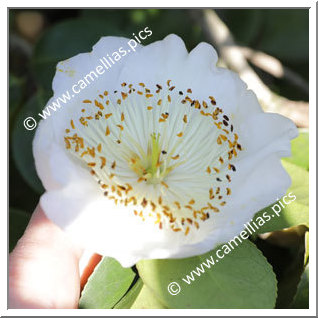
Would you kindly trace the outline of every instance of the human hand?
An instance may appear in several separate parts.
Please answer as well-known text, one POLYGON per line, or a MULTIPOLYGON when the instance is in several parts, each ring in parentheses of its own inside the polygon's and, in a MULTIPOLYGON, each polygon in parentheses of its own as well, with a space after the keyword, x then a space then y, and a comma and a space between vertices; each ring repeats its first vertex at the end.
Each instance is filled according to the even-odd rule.
POLYGON ((81 249, 75 246, 70 241, 62 230, 48 219, 39 205, 38 205, 22 238, 18 241, 17 245, 9 257, 9 308, 40 308, 44 309, 63 308, 78 308, 78 304, 80 293, 80 284, 79 261, 82 253, 81 249))

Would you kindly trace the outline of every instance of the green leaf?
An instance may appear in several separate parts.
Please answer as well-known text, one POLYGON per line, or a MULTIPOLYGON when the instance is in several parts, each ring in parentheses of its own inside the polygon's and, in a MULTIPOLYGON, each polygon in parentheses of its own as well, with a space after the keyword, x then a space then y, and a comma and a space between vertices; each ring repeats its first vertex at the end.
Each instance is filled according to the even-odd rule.
POLYGON ((309 136, 308 132, 300 132, 299 136, 291 141, 291 145, 292 155, 290 158, 284 158, 285 161, 292 163, 305 169, 308 171, 309 169, 309 136))
POLYGON ((30 215, 24 211, 14 208, 10 207, 9 212, 9 252, 11 252, 15 246, 16 244, 23 234, 28 224, 30 219, 30 215))
POLYGON ((143 283, 141 279, 139 278, 135 284, 133 286, 122 298, 114 307, 114 309, 128 309, 132 306, 139 294, 143 286, 143 283))
POLYGON ((258 234, 280 230, 298 225, 304 225, 309 226, 309 175, 307 171, 289 162, 283 162, 283 165, 289 174, 292 180, 292 184, 285 194, 291 193, 297 197, 293 202, 291 197, 286 198, 285 202, 289 202, 289 205, 284 204, 282 199, 278 200, 284 205, 284 208, 279 205, 278 201, 275 203, 258 212, 253 218, 254 222, 258 218, 263 218, 265 211, 272 218, 257 230, 258 234), (274 214, 276 210, 277 214, 274 214))
MULTIPOLYGON (((137 265, 138 272, 144 283, 153 293, 161 304, 169 308, 249 308, 274 308, 277 290, 275 276, 270 265, 260 251, 249 241, 244 241, 235 248, 221 259, 216 256, 216 252, 220 247, 203 255, 184 259, 148 260, 141 261, 137 265), (180 293, 176 295, 171 295, 168 291, 168 285, 173 282, 178 283, 181 289, 180 293), (212 263, 212 258, 216 265, 210 264, 210 268, 205 267, 202 263, 208 264, 208 259, 212 263), (200 269, 204 271, 200 276, 194 274, 194 270, 200 275, 200 269)), ((171 286, 172 291, 176 291, 177 285, 171 286)))
POLYGON ((44 189, 40 180, 37 175, 35 168, 34 159, 32 151, 32 142, 35 134, 35 130, 28 130, 24 127, 23 123, 24 119, 30 116, 34 117, 36 120, 38 112, 41 111, 49 98, 49 96, 44 91, 39 91, 37 94, 30 98, 30 99, 23 107, 18 114, 15 123, 13 130, 12 139, 12 146, 13 158, 18 169, 24 179, 29 186, 35 191, 40 194, 44 192, 44 189))
POLYGON ((62 22, 55 25, 46 32, 37 44, 34 50, 34 55, 32 56, 31 65, 38 84, 47 90, 51 90, 52 82, 55 72, 57 63, 78 54, 91 51, 93 45, 103 36, 111 35, 114 36, 121 34, 107 20, 95 19, 73 19, 62 22))
POLYGON ((83 289, 79 303, 79 308, 88 309, 111 309, 123 296, 127 291, 134 279, 135 273, 129 268, 123 268, 114 258, 104 257, 100 263, 96 267, 93 273, 89 278, 87 283, 83 289))
POLYGON ((294 299, 292 306, 292 308, 297 309, 308 309, 309 307, 309 267, 308 265, 305 269, 303 274, 302 274, 300 282, 297 289, 297 292, 294 299))
POLYGON ((147 285, 143 285, 141 290, 137 298, 131 307, 131 309, 165 309, 168 308, 164 306, 156 297, 147 285))

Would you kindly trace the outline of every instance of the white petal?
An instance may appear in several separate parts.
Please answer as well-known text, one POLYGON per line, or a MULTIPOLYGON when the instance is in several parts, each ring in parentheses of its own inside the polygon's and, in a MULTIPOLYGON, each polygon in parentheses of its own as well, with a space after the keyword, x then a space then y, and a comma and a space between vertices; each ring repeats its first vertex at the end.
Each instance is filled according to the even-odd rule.
MULTIPOLYGON (((109 57, 111 57, 112 53, 119 50, 120 47, 127 49, 127 43, 129 39, 121 37, 115 37, 110 36, 106 37, 102 37, 93 47, 91 52, 87 53, 82 53, 75 56, 64 61, 59 62, 56 67, 57 71, 53 81, 52 87, 56 97, 65 92, 66 89, 71 89, 72 85, 76 83, 92 71, 96 72, 96 67, 99 65, 103 66, 102 62, 99 60, 104 58, 109 61, 109 57)), ((123 56, 122 59, 118 60, 113 66, 108 68, 98 79, 94 80, 93 89, 103 91, 107 87, 111 87, 112 83, 116 82, 122 68, 128 56, 123 56)), ((138 44, 135 51, 137 51, 142 47, 138 44)), ((85 92, 89 87, 84 90, 85 92)), ((107 65, 104 59, 104 63, 107 65)))
POLYGON ((260 113, 253 116, 246 116, 239 126, 240 136, 241 139, 246 148, 246 153, 241 157, 253 155, 251 154, 261 152, 260 156, 264 156, 269 153, 277 152, 280 157, 286 157, 290 156, 290 140, 298 136, 298 131, 294 123, 289 119, 278 114, 270 113, 260 113))
POLYGON ((188 54, 182 40, 177 35, 169 35, 164 40, 153 43, 144 48, 134 55, 130 56, 129 64, 124 67, 120 77, 120 82, 125 81, 135 83, 142 82, 146 82, 153 86, 157 83, 164 84, 169 78, 181 90, 185 90, 190 87, 194 93, 194 97, 201 99, 207 99, 210 95, 214 96, 218 103, 226 113, 230 115, 238 110, 238 105, 240 105, 240 112, 246 114, 261 112, 261 109, 255 97, 255 93, 246 90, 247 85, 233 72, 223 68, 216 67, 217 58, 217 54, 213 47, 206 43, 201 43, 188 54))
MULTIPOLYGON (((293 123, 279 115, 263 113, 254 93, 246 89, 246 84, 233 72, 216 67, 217 55, 213 47, 203 42, 188 54, 183 41, 175 35, 170 35, 163 40, 154 43, 124 57, 106 74, 84 90, 65 106, 39 125, 33 145, 37 171, 47 191, 41 199, 45 214, 85 247, 101 254, 117 258, 125 266, 131 266, 140 259, 155 258, 183 257, 201 254, 230 239, 239 233, 243 226, 257 211, 271 203, 284 194, 291 181, 280 163, 280 157, 290 155, 290 139, 296 137, 297 131, 293 123), (179 90, 193 92, 193 97, 201 102, 212 96, 233 123, 243 150, 233 162, 237 170, 229 181, 232 192, 220 212, 211 212, 211 217, 200 224, 200 228, 186 235, 182 232, 174 232, 168 227, 159 228, 149 216, 144 221, 134 215, 133 207, 117 204, 105 196, 87 168, 87 163, 71 156, 64 146, 65 129, 70 126, 70 119, 81 117, 82 101, 86 99, 93 100, 105 90, 117 90, 123 82, 138 85, 145 83, 150 89, 166 84, 169 79, 178 88, 170 94, 176 104, 162 107, 172 122, 163 128, 158 123, 159 107, 151 113, 145 111, 145 95, 134 97, 126 114, 128 136, 123 134, 123 143, 129 143, 128 135, 132 138, 131 147, 135 152, 147 152, 148 138, 155 131, 165 137, 162 147, 168 151, 173 147, 174 154, 188 155, 187 162, 173 169, 165 179, 173 189, 166 192, 166 198, 170 202, 182 196, 187 203, 193 196, 203 202, 209 191, 208 177, 205 171, 207 161, 217 160, 216 129, 212 123, 207 126, 207 118, 195 113, 190 106, 182 106, 179 90), (182 118, 186 109, 192 125, 182 136, 185 143, 180 142, 177 133, 183 130, 182 118)), ((78 55, 58 65, 62 72, 58 71, 53 82, 54 96, 47 104, 97 66, 100 57, 127 44, 128 39, 107 37, 95 45, 92 52, 78 55)), ((137 179, 135 172, 124 167, 126 152, 116 150, 111 142, 104 141, 105 151, 113 160, 117 160, 121 177, 128 180, 137 179)), ((75 127, 79 133, 83 133, 88 141, 97 145, 99 138, 103 140, 105 133, 100 131, 101 123, 97 123, 90 129, 75 127)), ((114 113, 109 122, 115 127, 121 120, 120 113, 115 111, 116 97, 112 96, 110 108, 114 113)), ((148 199, 154 190, 147 184, 140 184, 135 180, 135 188, 148 199)), ((223 180, 227 172, 221 172, 223 180)))
POLYGON ((256 212, 271 204, 284 195, 291 183, 290 177, 282 166, 279 159, 276 155, 272 155, 264 160, 259 162, 257 169, 249 170, 249 177, 245 178, 246 182, 241 182, 239 187, 233 190, 233 197, 226 208, 220 213, 216 215, 212 224, 203 223, 202 227, 209 227, 210 235, 201 242, 196 244, 181 246, 170 253, 172 258, 181 258, 195 255, 202 254, 223 243, 230 241, 244 229, 244 225, 251 220, 256 212))
MULTIPOLYGON (((49 100, 46 107, 53 104, 58 98, 62 98, 68 91, 72 97, 66 104, 60 102, 61 108, 57 108, 57 112, 51 111, 51 117, 54 117, 54 121, 52 124, 57 140, 63 140, 61 138, 65 128, 69 123, 70 119, 76 115, 80 114, 81 109, 79 106, 83 100, 88 99, 99 94, 103 94, 106 88, 113 91, 123 67, 129 58, 128 53, 112 65, 109 59, 114 51, 118 52, 119 48, 128 49, 128 44, 129 39, 121 37, 102 37, 94 46, 91 52, 87 53, 82 53, 66 60, 58 63, 56 69, 57 69, 52 86, 54 93, 53 97, 49 100), (102 66, 105 72, 99 75, 96 70, 97 66, 102 66), (104 65, 108 63, 103 63, 99 60, 105 58, 111 66, 106 69, 104 65), (80 87, 81 81, 88 86, 79 91, 80 87), (73 92, 73 85, 76 85, 76 90, 78 94, 73 92)), ((129 54, 136 54, 141 47, 138 43, 135 49, 136 51, 129 54)))

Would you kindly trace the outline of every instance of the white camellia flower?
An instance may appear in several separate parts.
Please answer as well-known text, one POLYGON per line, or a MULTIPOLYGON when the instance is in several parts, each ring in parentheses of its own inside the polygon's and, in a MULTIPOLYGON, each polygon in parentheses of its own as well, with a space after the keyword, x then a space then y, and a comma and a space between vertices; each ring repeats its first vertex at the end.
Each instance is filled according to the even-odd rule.
MULTIPOLYGON (((64 106, 39 124, 34 141, 34 154, 37 171, 46 190, 40 201, 46 215, 85 247, 103 255, 114 257, 124 266, 131 266, 140 259, 181 258, 204 253, 229 240, 239 233, 256 212, 270 204, 285 193, 290 184, 290 179, 279 159, 290 154, 290 139, 297 137, 297 129, 290 120, 277 114, 263 112, 255 95, 236 74, 226 69, 216 67, 217 55, 211 44, 201 43, 189 53, 181 39, 174 35, 168 35, 165 39, 137 49, 119 60, 101 76, 75 96, 64 106)), ((102 56, 127 45, 128 39, 116 37, 103 37, 93 48, 92 52, 78 55, 58 64, 53 84, 54 95, 49 104, 95 68, 102 56)))

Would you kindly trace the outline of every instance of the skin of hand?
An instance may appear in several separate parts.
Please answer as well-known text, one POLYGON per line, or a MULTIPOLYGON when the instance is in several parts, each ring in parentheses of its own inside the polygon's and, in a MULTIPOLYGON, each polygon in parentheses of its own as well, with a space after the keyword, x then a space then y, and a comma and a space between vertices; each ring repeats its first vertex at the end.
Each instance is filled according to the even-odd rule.
POLYGON ((9 302, 8 307, 12 309, 28 309, 33 308, 51 309, 58 308, 62 309, 71 308, 78 308, 78 304, 80 293, 81 280, 79 270, 79 260, 83 251, 78 247, 74 246, 62 230, 48 219, 39 205, 38 205, 33 214, 24 234, 21 238, 12 252, 9 256, 9 302))

